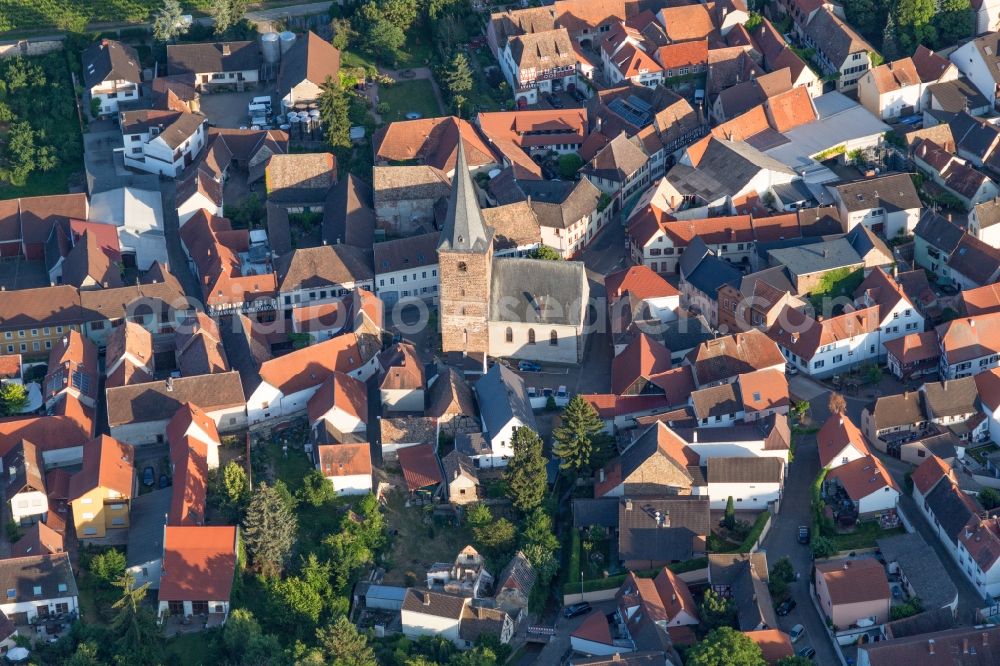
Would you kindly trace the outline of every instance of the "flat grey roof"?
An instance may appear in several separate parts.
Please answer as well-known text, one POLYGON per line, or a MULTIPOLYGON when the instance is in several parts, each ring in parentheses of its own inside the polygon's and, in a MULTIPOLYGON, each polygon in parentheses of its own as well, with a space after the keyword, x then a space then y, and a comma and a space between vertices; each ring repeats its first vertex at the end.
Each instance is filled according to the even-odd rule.
POLYGON ((171 502, 172 488, 167 487, 139 496, 132 500, 127 550, 127 567, 140 566, 161 558, 163 549, 163 532, 171 502))
POLYGON ((829 177, 823 176, 815 169, 821 165, 810 156, 848 142, 885 133, 892 129, 860 105, 838 92, 830 92, 813 99, 819 119, 784 132, 789 142, 765 151, 765 153, 799 172, 806 170, 817 172, 806 177, 813 182, 824 182, 840 179, 834 173, 824 167, 819 167, 829 173, 829 177))

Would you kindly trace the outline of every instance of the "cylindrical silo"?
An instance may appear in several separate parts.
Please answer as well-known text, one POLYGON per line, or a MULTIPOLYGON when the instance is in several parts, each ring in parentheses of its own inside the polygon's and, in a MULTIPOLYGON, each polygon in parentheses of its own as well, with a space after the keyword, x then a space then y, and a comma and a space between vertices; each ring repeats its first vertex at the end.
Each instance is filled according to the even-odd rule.
POLYGON ((274 32, 266 32, 261 35, 260 40, 264 61, 268 64, 277 64, 280 58, 279 34, 274 32))
POLYGON ((292 46, 295 43, 296 37, 295 33, 289 31, 285 31, 279 34, 280 52, 283 56, 292 46))

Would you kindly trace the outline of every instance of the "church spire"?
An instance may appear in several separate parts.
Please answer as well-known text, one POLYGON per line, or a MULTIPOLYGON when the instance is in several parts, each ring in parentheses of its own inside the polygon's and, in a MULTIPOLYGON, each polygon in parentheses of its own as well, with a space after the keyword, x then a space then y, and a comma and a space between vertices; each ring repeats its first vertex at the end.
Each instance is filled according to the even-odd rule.
POLYGON ((463 142, 459 135, 457 150, 457 158, 447 213, 438 247, 439 251, 487 252, 491 238, 483 219, 476 192, 467 164, 463 142))

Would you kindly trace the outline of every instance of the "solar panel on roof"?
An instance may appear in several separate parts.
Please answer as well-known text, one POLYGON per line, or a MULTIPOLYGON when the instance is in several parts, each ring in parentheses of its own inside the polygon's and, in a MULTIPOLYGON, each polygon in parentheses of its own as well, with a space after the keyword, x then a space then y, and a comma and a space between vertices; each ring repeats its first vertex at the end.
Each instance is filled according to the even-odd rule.
POLYGON ((629 95, 628 100, 628 104, 634 108, 642 112, 648 113, 651 109, 651 105, 644 100, 634 95, 629 95))
POLYGON ((91 379, 89 375, 79 371, 75 371, 72 376, 72 380, 73 386, 85 394, 89 394, 90 390, 90 383, 91 379))
POLYGON ((651 117, 648 111, 650 107, 637 98, 630 96, 628 101, 618 98, 609 103, 609 108, 628 122, 637 127, 643 127, 650 122, 651 117), (638 105, 633 103, 638 101, 638 105))

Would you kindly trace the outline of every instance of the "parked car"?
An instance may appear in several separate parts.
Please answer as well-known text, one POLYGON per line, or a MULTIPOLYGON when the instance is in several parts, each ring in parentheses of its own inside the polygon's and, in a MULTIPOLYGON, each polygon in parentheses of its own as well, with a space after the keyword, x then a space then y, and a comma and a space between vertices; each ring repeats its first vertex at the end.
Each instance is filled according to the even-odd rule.
POLYGON ((153 466, 148 466, 144 468, 142 477, 144 485, 149 487, 153 486, 156 480, 155 472, 153 466))
POLYGON ((816 650, 811 646, 807 646, 807 647, 800 649, 797 654, 801 657, 808 659, 812 659, 816 654, 816 650))
POLYGON ((785 370, 786 374, 790 376, 794 376, 798 374, 799 370, 794 364, 790 363, 785 363, 785 370))
POLYGON ((518 363, 518 370, 524 372, 542 372, 542 366, 536 362, 523 360, 518 363))
POLYGON ((567 387, 564 385, 560 385, 557 390, 555 394, 556 398, 567 398, 568 396, 567 387))
POLYGON ((796 602, 792 599, 788 599, 779 604, 776 610, 778 616, 786 616, 797 606, 796 602))
POLYGON ((562 102, 556 95, 552 94, 547 94, 546 99, 551 106, 556 109, 562 109, 564 106, 562 102))
POLYGON ((589 613, 592 609, 590 602, 580 602, 582 603, 573 604, 564 608, 563 614, 566 619, 577 617, 589 613))
POLYGON ((798 526, 798 543, 805 545, 810 543, 810 528, 807 526, 798 526))
POLYGON ((790 638, 793 643, 799 640, 805 632, 805 627, 801 624, 796 624, 789 633, 790 638))

